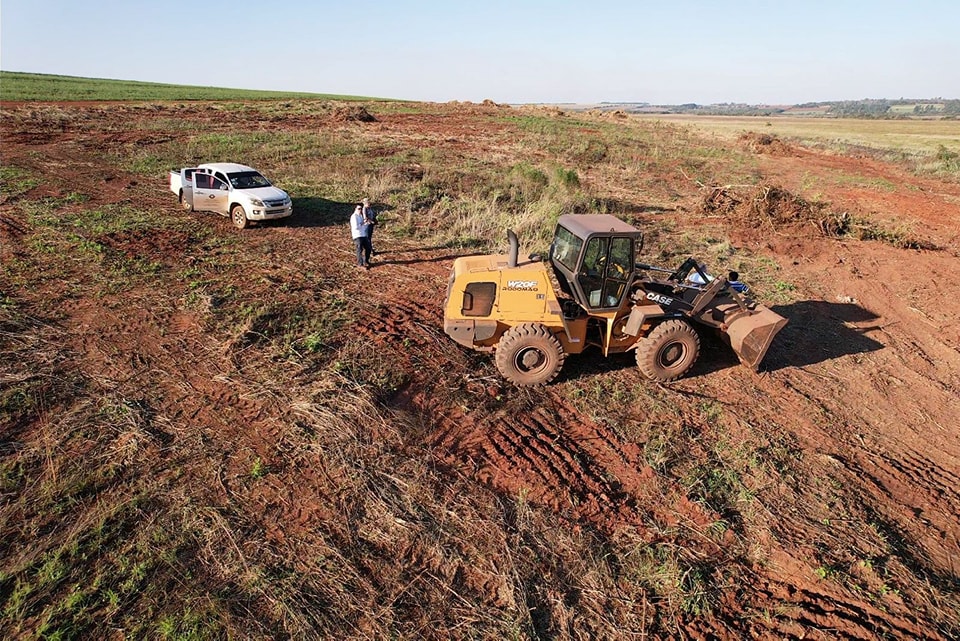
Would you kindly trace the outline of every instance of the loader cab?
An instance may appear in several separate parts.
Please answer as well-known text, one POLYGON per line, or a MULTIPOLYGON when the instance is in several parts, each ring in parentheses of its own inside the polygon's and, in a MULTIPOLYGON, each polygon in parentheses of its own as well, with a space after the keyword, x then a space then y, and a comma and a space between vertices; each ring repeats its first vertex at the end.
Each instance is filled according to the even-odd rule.
POLYGON ((549 257, 560 286, 569 295, 583 308, 591 312, 606 312, 618 310, 626 299, 635 274, 636 257, 642 249, 643 238, 642 232, 611 215, 564 215, 559 218, 549 257))

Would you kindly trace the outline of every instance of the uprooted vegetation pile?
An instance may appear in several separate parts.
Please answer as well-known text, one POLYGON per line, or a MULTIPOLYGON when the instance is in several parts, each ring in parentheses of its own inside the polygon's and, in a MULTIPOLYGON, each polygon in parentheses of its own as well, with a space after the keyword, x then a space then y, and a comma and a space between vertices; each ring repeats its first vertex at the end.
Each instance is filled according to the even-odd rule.
POLYGON ((331 119, 338 122, 376 122, 376 118, 363 106, 356 106, 351 105, 347 106, 338 106, 331 110, 330 115, 331 119))
POLYGON ((739 136, 738 140, 745 148, 754 153, 781 156, 787 156, 794 155, 794 149, 775 135, 763 133, 751 132, 745 132, 739 136))
POLYGON ((738 225, 762 229, 798 232, 812 227, 822 236, 835 238, 852 237, 862 240, 877 240, 900 248, 915 249, 935 249, 934 245, 916 237, 908 228, 889 229, 873 221, 854 216, 847 212, 838 212, 830 210, 827 203, 807 200, 777 185, 763 183, 758 185, 731 185, 706 187, 698 208, 699 212, 708 215, 719 215, 738 225))
POLYGON ((704 214, 721 215, 733 222, 754 226, 764 225, 776 228, 787 226, 810 223, 814 224, 825 236, 837 236, 847 232, 839 220, 841 216, 824 213, 825 207, 823 203, 809 201, 798 196, 781 187, 770 184, 761 184, 756 186, 729 185, 708 187, 698 209, 704 214))

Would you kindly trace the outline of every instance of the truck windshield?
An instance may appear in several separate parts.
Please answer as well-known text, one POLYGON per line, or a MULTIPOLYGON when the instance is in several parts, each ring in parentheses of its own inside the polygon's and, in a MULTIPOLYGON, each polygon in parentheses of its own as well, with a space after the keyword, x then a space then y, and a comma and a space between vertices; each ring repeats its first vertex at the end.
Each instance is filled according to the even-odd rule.
POLYGON ((236 189, 250 189, 270 186, 271 184, 266 178, 257 172, 253 171, 239 172, 228 174, 231 185, 236 189))
POLYGON ((562 226, 558 226, 552 246, 552 258, 556 260, 566 267, 569 271, 575 271, 581 248, 584 241, 562 226))

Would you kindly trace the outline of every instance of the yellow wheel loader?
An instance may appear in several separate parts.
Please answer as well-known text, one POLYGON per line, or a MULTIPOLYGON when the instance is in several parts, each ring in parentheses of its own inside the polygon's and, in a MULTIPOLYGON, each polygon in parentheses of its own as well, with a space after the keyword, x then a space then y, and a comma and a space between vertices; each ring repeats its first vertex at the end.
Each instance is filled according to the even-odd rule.
POLYGON ((747 288, 733 271, 726 277, 711 275, 692 257, 673 270, 636 262, 643 245, 643 232, 611 215, 561 215, 547 258, 532 255, 522 263, 518 261, 519 243, 515 234, 508 230, 509 254, 465 257, 455 259, 444 306, 444 332, 465 347, 494 354, 497 369, 508 380, 519 386, 542 386, 556 378, 567 354, 578 354, 593 346, 606 355, 635 350, 638 368, 649 380, 671 382, 689 371, 699 355, 700 341, 695 325, 718 330, 744 364, 757 369, 776 334, 788 320, 746 297, 747 288))

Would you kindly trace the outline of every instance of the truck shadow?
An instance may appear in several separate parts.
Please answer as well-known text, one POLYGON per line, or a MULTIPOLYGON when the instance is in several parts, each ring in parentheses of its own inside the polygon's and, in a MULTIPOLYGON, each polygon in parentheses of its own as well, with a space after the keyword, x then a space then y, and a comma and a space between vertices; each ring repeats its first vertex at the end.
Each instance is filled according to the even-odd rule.
MULTIPOLYGON (((886 346, 866 334, 878 328, 879 324, 870 322, 880 320, 876 314, 853 303, 832 303, 821 301, 801 301, 794 304, 770 307, 774 311, 790 321, 775 337, 758 371, 775 371, 789 367, 803 367, 855 354, 881 350, 886 346)), ((571 380, 586 376, 636 367, 634 352, 603 358, 598 349, 591 349, 583 354, 568 356, 559 380, 571 380)), ((697 327, 701 340, 701 352, 697 362, 685 377, 694 378, 740 365, 739 359, 728 344, 715 331, 697 327)))
POLYGON ((285 226, 293 228, 304 228, 323 227, 347 224, 357 202, 340 202, 317 197, 300 197, 292 199, 294 212, 293 216, 281 221, 285 226))

